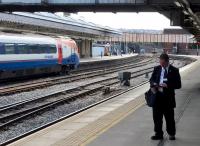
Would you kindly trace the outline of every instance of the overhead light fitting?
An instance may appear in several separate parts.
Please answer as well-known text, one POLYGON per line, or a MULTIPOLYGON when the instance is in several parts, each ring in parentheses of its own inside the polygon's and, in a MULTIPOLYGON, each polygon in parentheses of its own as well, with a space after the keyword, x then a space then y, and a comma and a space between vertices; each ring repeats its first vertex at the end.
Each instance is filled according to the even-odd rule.
POLYGON ((176 1, 174 2, 177 7, 183 7, 183 6, 180 2, 176 1))
POLYGON ((185 10, 183 10, 183 12, 185 15, 189 15, 189 13, 185 10))
POLYGON ((191 8, 188 8, 188 12, 191 14, 193 14, 193 12, 191 8))
POLYGON ((193 22, 194 25, 197 25, 197 22, 193 22))
POLYGON ((184 19, 184 22, 192 21, 190 19, 184 19))
POLYGON ((195 19, 193 17, 189 17, 189 19, 193 21, 195 19))

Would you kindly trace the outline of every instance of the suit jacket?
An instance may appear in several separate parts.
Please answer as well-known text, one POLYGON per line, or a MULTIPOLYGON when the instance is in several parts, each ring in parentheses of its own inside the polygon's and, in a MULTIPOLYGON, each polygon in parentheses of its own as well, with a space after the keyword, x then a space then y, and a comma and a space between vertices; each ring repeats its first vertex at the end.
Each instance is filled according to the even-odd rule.
MULTIPOLYGON (((167 77, 167 81, 166 83, 168 87, 166 88, 164 88, 164 90, 162 94, 158 93, 155 103, 156 108, 157 107, 161 107, 174 108, 176 107, 175 94, 175 89, 180 89, 182 85, 181 84, 181 79, 179 71, 179 69, 171 65, 169 65, 167 77)), ((162 71, 162 67, 160 65, 155 67, 151 77, 150 80, 150 84, 152 87, 154 83, 157 83, 159 86, 160 81, 161 71, 162 71)))

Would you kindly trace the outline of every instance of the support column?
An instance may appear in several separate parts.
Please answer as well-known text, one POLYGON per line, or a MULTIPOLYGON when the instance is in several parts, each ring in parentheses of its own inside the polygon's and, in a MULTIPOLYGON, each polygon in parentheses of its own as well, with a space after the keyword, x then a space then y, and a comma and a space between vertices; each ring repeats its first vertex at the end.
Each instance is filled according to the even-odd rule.
POLYGON ((85 48, 86 48, 85 40, 84 38, 81 42, 80 52, 80 56, 81 58, 85 58, 86 56, 85 48))
POLYGON ((93 54, 92 50, 92 46, 93 42, 94 41, 90 40, 90 57, 92 57, 92 52, 93 54))
POLYGON ((80 54, 82 58, 87 58, 92 57, 92 40, 85 39, 83 40, 82 41, 80 51, 81 53, 80 54))

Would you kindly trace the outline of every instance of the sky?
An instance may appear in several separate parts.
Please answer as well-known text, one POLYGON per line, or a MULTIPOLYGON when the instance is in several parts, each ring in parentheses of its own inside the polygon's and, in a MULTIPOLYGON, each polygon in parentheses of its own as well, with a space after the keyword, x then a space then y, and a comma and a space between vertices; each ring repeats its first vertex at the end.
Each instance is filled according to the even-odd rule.
POLYGON ((118 29, 120 28, 131 29, 145 29, 162 30, 165 28, 181 28, 179 27, 171 27, 170 24, 170 20, 168 19, 164 16, 158 13, 101 13, 85 12, 81 12, 76 14, 71 14, 72 17, 77 18, 81 18, 88 21, 105 26, 107 26, 118 29))

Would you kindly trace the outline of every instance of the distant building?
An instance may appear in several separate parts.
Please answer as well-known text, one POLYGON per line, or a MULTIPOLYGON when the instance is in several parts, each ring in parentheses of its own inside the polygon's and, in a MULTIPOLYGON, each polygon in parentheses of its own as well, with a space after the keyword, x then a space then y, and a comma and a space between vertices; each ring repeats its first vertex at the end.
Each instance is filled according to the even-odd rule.
POLYGON ((194 36, 186 31, 187 30, 179 29, 166 29, 162 31, 163 30, 145 30, 135 29, 137 30, 132 29, 128 30, 126 29, 122 29, 123 32, 123 36, 108 38, 108 40, 106 40, 111 42, 111 44, 115 44, 120 42, 122 51, 123 50, 127 50, 126 54, 127 53, 132 52, 139 52, 142 50, 140 49, 145 49, 145 52, 155 52, 156 49, 158 53, 159 52, 166 51, 166 52, 173 53, 190 54, 194 54, 196 53, 194 49, 196 48, 195 43, 194 36))

